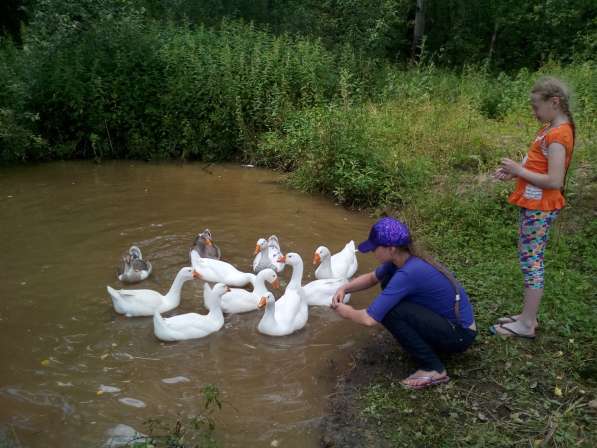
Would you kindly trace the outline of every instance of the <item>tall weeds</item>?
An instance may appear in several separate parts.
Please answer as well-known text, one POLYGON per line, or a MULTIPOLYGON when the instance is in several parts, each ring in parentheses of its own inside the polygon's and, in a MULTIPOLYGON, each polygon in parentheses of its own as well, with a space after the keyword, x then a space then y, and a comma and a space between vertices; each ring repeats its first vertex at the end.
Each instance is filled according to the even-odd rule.
MULTIPOLYGON (((171 24, 148 24, 140 15, 126 14, 120 18, 100 17, 74 33, 70 28, 61 38, 32 42, 29 48, 18 53, 7 44, 2 54, 13 57, 0 64, 0 71, 6 75, 5 84, 17 84, 23 87, 17 103, 9 94, 0 95, 1 109, 16 112, 22 118, 29 114, 40 118, 30 129, 32 135, 41 135, 48 143, 42 154, 32 145, 16 158, 9 150, 11 139, 3 140, 2 159, 69 158, 195 158, 207 160, 227 160, 241 155, 240 150, 253 147, 262 132, 279 127, 291 112, 318 105, 335 97, 339 91, 340 69, 355 85, 358 74, 354 66, 359 60, 348 50, 336 58, 317 41, 287 36, 275 36, 256 29, 250 24, 223 22, 217 29, 195 28, 171 24), (27 67, 21 73, 14 67, 27 67)), ((18 131, 8 129, 13 140, 19 136, 18 131)), ((10 119, 10 114, 5 112, 3 120, 10 119)))

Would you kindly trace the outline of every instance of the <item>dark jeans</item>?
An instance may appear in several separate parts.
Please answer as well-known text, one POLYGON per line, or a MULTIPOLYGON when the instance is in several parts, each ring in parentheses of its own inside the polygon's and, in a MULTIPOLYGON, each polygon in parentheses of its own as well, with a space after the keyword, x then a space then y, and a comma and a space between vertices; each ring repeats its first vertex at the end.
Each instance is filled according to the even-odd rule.
POLYGON ((445 368, 435 352, 450 353, 457 353, 464 352, 473 342, 476 336, 476 332, 453 323, 436 313, 420 305, 402 301, 389 312, 381 322, 393 335, 404 349, 414 358, 422 370, 442 372, 445 368))

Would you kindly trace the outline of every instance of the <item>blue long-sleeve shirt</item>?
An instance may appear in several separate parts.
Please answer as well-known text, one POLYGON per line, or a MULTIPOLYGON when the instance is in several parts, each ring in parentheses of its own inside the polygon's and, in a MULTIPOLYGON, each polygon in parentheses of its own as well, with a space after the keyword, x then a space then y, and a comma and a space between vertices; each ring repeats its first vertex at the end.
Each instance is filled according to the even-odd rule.
MULTIPOLYGON (((379 266, 375 271, 375 275, 382 285, 383 290, 368 307, 367 314, 380 323, 388 312, 403 300, 418 304, 427 308, 446 318, 452 322, 458 323, 454 312, 455 292, 451 282, 437 269, 425 261, 412 255, 400 269, 390 261, 379 266)), ((464 327, 468 327, 474 322, 473 310, 466 292, 462 286, 458 285, 460 289, 460 324, 464 327)))

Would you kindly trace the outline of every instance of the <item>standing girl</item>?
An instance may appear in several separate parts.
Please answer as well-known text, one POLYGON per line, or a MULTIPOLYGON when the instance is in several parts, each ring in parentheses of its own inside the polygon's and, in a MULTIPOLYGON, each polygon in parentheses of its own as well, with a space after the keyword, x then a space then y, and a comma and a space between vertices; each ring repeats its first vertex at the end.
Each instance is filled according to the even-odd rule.
POLYGON ((509 196, 509 202, 520 207, 520 220, 518 250, 521 268, 524 276, 524 302, 522 314, 500 318, 497 324, 491 327, 491 332, 505 336, 514 336, 534 339, 537 326, 537 315, 544 288, 544 254, 549 229, 565 204, 563 193, 563 187, 566 175, 572 156, 575 140, 575 127, 569 105, 569 90, 559 79, 546 77, 538 80, 532 89, 530 98, 533 111, 537 120, 543 124, 531 146, 527 155, 520 164, 506 158, 502 159, 500 166, 493 176, 501 181, 517 178, 516 190, 509 196))

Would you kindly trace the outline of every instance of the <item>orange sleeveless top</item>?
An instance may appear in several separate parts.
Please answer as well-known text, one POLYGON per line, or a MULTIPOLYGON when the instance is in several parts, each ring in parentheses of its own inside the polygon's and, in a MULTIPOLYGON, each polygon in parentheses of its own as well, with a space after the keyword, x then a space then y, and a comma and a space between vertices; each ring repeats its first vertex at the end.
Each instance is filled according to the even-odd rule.
MULTIPOLYGON (((566 150, 565 169, 568 169, 572 156, 574 144, 574 133, 571 123, 564 123, 555 128, 549 129, 547 125, 541 128, 531 146, 527 155, 524 159, 522 163, 525 168, 533 172, 544 174, 548 174, 548 148, 551 143, 560 143, 566 150)), ((549 211, 553 210, 560 209, 565 205, 565 199, 560 189, 543 189, 531 184, 525 180, 519 177, 514 191, 508 198, 509 203, 525 208, 535 210, 549 211)))

